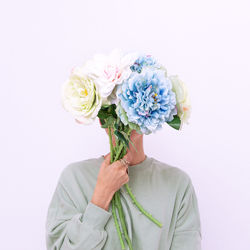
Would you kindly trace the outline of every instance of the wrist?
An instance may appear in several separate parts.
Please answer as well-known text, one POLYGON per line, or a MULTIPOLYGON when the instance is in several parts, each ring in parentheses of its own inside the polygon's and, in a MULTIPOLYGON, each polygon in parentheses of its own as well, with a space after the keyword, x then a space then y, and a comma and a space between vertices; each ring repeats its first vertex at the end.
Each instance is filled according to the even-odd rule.
POLYGON ((109 206, 114 194, 114 192, 104 189, 95 188, 91 201, 94 204, 106 210, 107 211, 109 210, 109 206))

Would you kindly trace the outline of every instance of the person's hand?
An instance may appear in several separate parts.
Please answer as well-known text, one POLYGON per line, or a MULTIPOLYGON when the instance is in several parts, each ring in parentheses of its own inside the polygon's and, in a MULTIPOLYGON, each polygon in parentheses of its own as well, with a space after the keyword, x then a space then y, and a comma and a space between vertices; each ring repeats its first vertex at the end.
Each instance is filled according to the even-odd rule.
MULTIPOLYGON (((100 207, 108 211, 109 206, 113 196, 116 191, 120 189, 123 185, 129 181, 129 177, 127 171, 128 165, 123 163, 119 160, 116 161, 111 164, 110 163, 110 153, 109 153, 106 158, 101 165, 98 176, 91 202, 100 207)), ((127 159, 127 153, 123 158, 127 159)))

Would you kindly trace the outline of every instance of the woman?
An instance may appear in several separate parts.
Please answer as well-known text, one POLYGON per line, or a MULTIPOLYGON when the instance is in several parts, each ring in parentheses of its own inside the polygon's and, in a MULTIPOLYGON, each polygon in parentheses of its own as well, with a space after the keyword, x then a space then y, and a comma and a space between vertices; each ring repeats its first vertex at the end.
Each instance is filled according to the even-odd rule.
MULTIPOLYGON (((49 206, 46 224, 46 241, 48 250, 90 250, 94 249, 115 250, 121 249, 119 240, 112 215, 110 203, 115 192, 121 188, 121 199, 129 234, 134 250, 201 250, 201 234, 200 219, 196 195, 190 177, 182 170, 176 167, 172 167, 145 154, 143 146, 143 134, 139 134, 133 129, 131 139, 136 147, 137 153, 131 143, 124 160, 110 164, 110 154, 69 164, 63 171, 61 175, 49 206), (141 205, 164 225, 160 228, 139 212, 122 186, 127 182, 141 205)), ((115 145, 115 137, 112 141, 115 145)))

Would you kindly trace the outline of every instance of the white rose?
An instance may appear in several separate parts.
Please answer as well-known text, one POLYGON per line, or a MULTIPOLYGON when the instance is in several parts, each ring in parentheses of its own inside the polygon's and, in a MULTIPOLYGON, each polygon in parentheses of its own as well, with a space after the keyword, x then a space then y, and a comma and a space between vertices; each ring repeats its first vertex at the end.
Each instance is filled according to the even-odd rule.
POLYGON ((130 66, 132 65, 137 58, 137 54, 135 53, 128 54, 124 56, 118 49, 114 49, 110 55, 106 55, 100 54, 95 55, 93 59, 87 62, 86 62, 85 66, 93 79, 95 79, 96 84, 98 85, 100 90, 100 94, 102 98, 106 98, 109 102, 113 103, 117 102, 114 100, 116 99, 115 90, 116 85, 120 84, 126 79, 130 76, 131 72, 130 66))
POLYGON ((180 80, 177 74, 172 76, 169 76, 170 81, 171 79, 172 85, 172 89, 173 91, 176 95, 177 111, 177 115, 180 117, 181 121, 188 123, 188 120, 190 116, 191 110, 191 106, 187 90, 186 86, 183 81, 180 80))
POLYGON ((102 104, 102 100, 97 87, 94 81, 88 76, 87 72, 84 67, 76 67, 72 72, 68 80, 63 84, 62 91, 62 104, 65 109, 73 115, 75 119, 78 123, 87 124, 91 124, 95 119, 100 109, 102 104))

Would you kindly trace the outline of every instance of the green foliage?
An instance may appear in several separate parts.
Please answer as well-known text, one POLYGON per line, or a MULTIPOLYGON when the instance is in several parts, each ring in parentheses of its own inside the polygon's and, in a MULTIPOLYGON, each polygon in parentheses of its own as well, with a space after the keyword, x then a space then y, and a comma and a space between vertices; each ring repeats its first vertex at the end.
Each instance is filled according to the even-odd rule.
POLYGON ((120 133, 122 133, 126 140, 129 141, 136 151, 137 153, 137 150, 134 144, 130 139, 129 135, 125 132, 124 131, 120 131, 120 133))
POLYGON ((115 129, 114 133, 118 138, 120 140, 123 142, 124 142, 124 143, 128 148, 129 146, 129 142, 120 131, 116 130, 115 129))
POLYGON ((105 104, 107 105, 103 105, 99 111, 97 117, 99 117, 102 125, 102 128, 108 128, 110 126, 112 127, 115 122, 117 118, 117 115, 115 111, 116 107, 116 105, 114 104, 109 105, 105 104))
POLYGON ((129 148, 129 141, 131 144, 135 149, 137 151, 136 147, 130 139, 130 134, 132 130, 130 124, 123 124, 118 116, 117 117, 116 111, 116 107, 115 103, 110 105, 103 105, 99 111, 98 115, 97 115, 100 119, 102 126, 100 127, 105 128, 113 128, 114 134, 116 138, 117 142, 121 142, 126 148, 129 148))
POLYGON ((168 124, 169 125, 173 128, 177 130, 180 130, 181 122, 180 118, 178 117, 180 116, 175 115, 173 120, 169 122, 167 122, 168 124))

